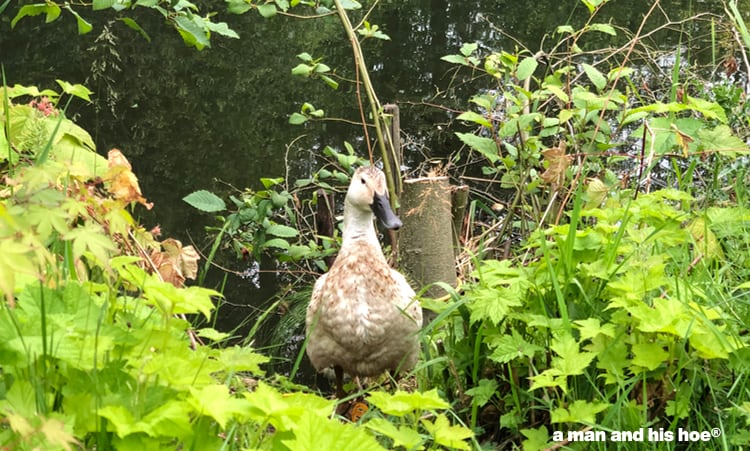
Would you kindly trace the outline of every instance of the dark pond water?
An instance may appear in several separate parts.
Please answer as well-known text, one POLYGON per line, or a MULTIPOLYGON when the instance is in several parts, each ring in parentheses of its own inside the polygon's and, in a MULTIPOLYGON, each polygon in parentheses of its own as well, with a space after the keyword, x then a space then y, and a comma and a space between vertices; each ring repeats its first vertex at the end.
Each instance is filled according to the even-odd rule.
MULTIPOLYGON (((352 71, 352 56, 342 29, 336 17, 306 22, 279 16, 267 21, 252 13, 244 16, 218 15, 241 35, 240 41, 214 37, 213 48, 198 52, 185 46, 175 31, 167 29, 158 18, 139 12, 137 19, 153 39, 149 44, 106 12, 86 14, 96 27, 90 35, 78 36, 70 16, 44 26, 41 18, 24 19, 12 32, 9 25, 16 9, 12 6, 0 16, 0 57, 9 82, 53 88, 55 78, 88 85, 97 95, 93 105, 76 104, 73 112, 81 124, 93 134, 101 153, 118 146, 131 161, 146 196, 156 204, 152 212, 139 211, 147 228, 160 223, 164 235, 205 246, 204 227, 214 221, 183 203, 182 197, 198 188, 227 193, 229 186, 259 188, 258 178, 289 175, 291 179, 308 176, 316 167, 315 154, 325 145, 342 148, 344 140, 353 143, 364 156, 366 152, 359 127, 332 122, 303 127, 288 125, 288 116, 307 101, 325 110, 329 117, 358 118, 352 86, 344 84, 335 92, 322 83, 294 77, 289 71, 299 62, 294 55, 307 51, 347 77, 352 71)), ((383 103, 400 103, 407 165, 413 166, 428 157, 445 155, 456 149, 450 114, 429 104, 466 109, 468 97, 482 86, 456 84, 451 67, 439 57, 456 52, 463 43, 478 41, 484 49, 514 51, 520 43, 535 52, 550 42, 555 28, 566 23, 578 28, 588 19, 588 10, 577 0, 502 1, 394 0, 381 2, 370 21, 379 25, 391 38, 390 42, 370 40, 364 45, 374 84, 383 103)), ((225 291, 229 304, 221 310, 219 329, 229 330, 254 313, 278 288, 274 272, 259 273, 259 289, 252 280, 231 276, 225 291)), ((597 20, 635 31, 653 3, 649 1, 612 0, 597 20)), ((720 1, 662 1, 654 20, 662 21, 665 14, 675 22, 700 11, 723 12, 720 1)), ((696 42, 680 42, 693 47, 690 58, 707 62, 711 55, 702 44, 707 28, 694 27, 696 42)), ((668 49, 678 45, 671 35, 662 33, 651 37, 653 47, 668 49)), ((240 273, 253 265, 223 257, 222 262, 240 273)), ((222 276, 216 271, 213 281, 218 283, 222 276)), ((595 44, 584 40, 582 46, 595 44)))

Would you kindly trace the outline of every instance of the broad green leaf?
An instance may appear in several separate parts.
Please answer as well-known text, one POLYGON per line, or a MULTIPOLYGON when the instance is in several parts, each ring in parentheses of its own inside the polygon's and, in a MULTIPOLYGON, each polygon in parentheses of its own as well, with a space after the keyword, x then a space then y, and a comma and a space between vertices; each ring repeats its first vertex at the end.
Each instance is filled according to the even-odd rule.
POLYGON ((223 22, 213 23, 215 22, 206 21, 205 24, 209 30, 222 36, 237 39, 239 39, 239 36, 234 30, 230 29, 227 23, 223 22))
POLYGON ((69 6, 65 6, 65 9, 69 11, 76 19, 78 31, 78 34, 81 35, 88 33, 93 29, 93 26, 79 15, 78 12, 69 6))
POLYGON ((362 8, 362 6, 358 1, 354 0, 341 0, 341 6, 346 10, 358 10, 362 8))
POLYGON ((437 416, 434 422, 423 418, 421 421, 425 428, 432 436, 435 442, 440 445, 455 449, 467 450, 471 449, 466 440, 470 439, 474 435, 470 429, 460 425, 451 425, 446 415, 442 413, 437 416))
POLYGON ((184 197, 183 200, 184 201, 196 209, 206 212, 217 212, 226 210, 226 205, 223 199, 208 191, 204 190, 198 190, 184 197))
POLYGON ((257 9, 260 15, 265 18, 269 18, 275 16, 277 12, 275 4, 270 3, 263 4, 257 5, 257 9))
POLYGON ((391 439, 395 448, 402 447, 408 450, 417 449, 422 449, 422 445, 425 441, 421 434, 407 425, 403 425, 398 427, 391 422, 383 418, 374 418, 364 423, 365 427, 375 432, 383 435, 391 439))
POLYGON ((106 9, 107 9, 113 6, 117 1, 118 0, 93 0, 92 5, 92 9, 95 11, 106 9))
POLYGON ((463 133, 455 132, 456 136, 464 143, 481 154, 483 156, 493 163, 497 162, 500 159, 497 144, 492 138, 482 137, 469 133, 463 133))
POLYGON ((607 80, 605 76, 597 69, 593 66, 583 62, 582 66, 589 79, 600 93, 606 86, 607 80))
POLYGON ((368 401, 384 413, 400 417, 412 412, 419 410, 427 410, 446 409, 451 406, 439 396, 436 389, 431 390, 423 393, 418 392, 410 393, 398 390, 393 394, 382 392, 372 392, 368 398, 368 401))
POLYGON ((582 374, 589 365, 595 356, 595 354, 588 352, 580 352, 579 345, 571 335, 565 335, 553 339, 550 348, 558 355, 552 359, 552 367, 560 370, 561 374, 566 376, 570 376, 582 374))
POLYGON ((11 22, 11 28, 14 28, 19 20, 27 16, 35 16, 43 14, 46 14, 45 22, 49 23, 58 18, 61 12, 60 7, 52 3, 47 4, 35 4, 25 5, 21 7, 16 15, 11 22))
POLYGON ((209 37, 205 27, 205 19, 202 18, 196 15, 187 16, 185 12, 183 12, 172 19, 178 31, 187 45, 196 47, 196 49, 201 50, 210 45, 209 37))
POLYGON ((100 264, 106 264, 109 260, 110 254, 119 250, 105 232, 102 226, 93 222, 89 222, 70 231, 61 237, 65 240, 72 242, 73 258, 78 259, 82 257, 85 252, 89 252, 97 259, 100 264))
POLYGON ((351 424, 345 424, 337 420, 333 420, 306 410, 304 410, 300 416, 293 430, 293 438, 282 438, 281 442, 289 449, 298 451, 347 450, 378 451, 385 450, 375 439, 362 428, 355 427, 351 424))
MULTIPOLYGON (((568 103, 570 99, 567 93, 563 89, 558 86, 545 84, 543 88, 550 91, 554 95, 564 102, 564 103, 568 103)), ((562 117, 560 121, 563 121, 562 117)), ((565 111, 567 110, 562 110, 565 111)))
POLYGON ((484 116, 474 112, 470 111, 466 111, 458 116, 456 119, 461 120, 472 122, 485 127, 490 128, 492 127, 492 123, 484 116))
POLYGON ((212 341, 222 341, 231 336, 231 334, 217 331, 216 329, 208 327, 210 328, 202 328, 197 331, 197 335, 203 338, 208 339, 212 341))
POLYGON ((538 65, 537 61, 532 57, 526 57, 519 63, 516 72, 516 76, 521 80, 525 80, 533 75, 538 65))
POLYGON ((523 429, 519 432, 526 438, 522 443, 524 451, 539 451, 548 448, 549 433, 546 427, 543 425, 533 429, 523 429))
POLYGON ((615 328, 613 324, 606 324, 602 326, 598 318, 587 318, 587 319, 575 321, 576 326, 579 330, 580 337, 580 341, 583 341, 587 339, 593 338, 600 334, 613 338, 615 335, 615 328))
POLYGON ((273 224, 265 229, 265 233, 279 237, 285 238, 289 238, 297 236, 299 232, 295 228, 279 224, 273 224))
POLYGON ((543 350, 541 347, 530 343, 523 339, 519 333, 514 329, 510 335, 506 334, 492 337, 488 340, 488 344, 492 348, 492 352, 488 358, 499 363, 506 363, 517 358, 526 357, 532 357, 534 354, 543 350))
POLYGON ((246 404, 245 400, 235 398, 230 395, 228 387, 222 384, 204 386, 199 389, 191 387, 189 389, 192 396, 187 399, 188 403, 193 407, 198 414, 209 416, 215 420, 224 429, 227 423, 231 418, 245 410, 246 404))
POLYGON ((498 386, 497 382, 493 379, 480 379, 478 385, 475 386, 465 391, 465 394, 471 396, 480 407, 484 406, 496 393, 498 386))
POLYGON ((461 46, 460 50, 461 54, 467 57, 469 56, 476 51, 478 47, 478 43, 467 43, 461 46))
POLYGON ((726 125, 720 125, 712 129, 704 128, 697 130, 697 135, 700 140, 699 150, 706 152, 715 152, 732 157, 736 157, 737 155, 750 153, 750 149, 744 141, 734 135, 731 129, 726 125))
POLYGON ((283 177, 279 177, 273 178, 262 177, 260 180, 266 190, 274 186, 280 185, 284 182, 284 178, 283 177))
POLYGON ((262 243, 261 249, 274 248, 284 250, 288 250, 291 246, 289 242, 282 238, 273 238, 262 243))
POLYGON ((139 33, 147 42, 151 42, 151 38, 147 33, 136 21, 132 19, 127 17, 119 18, 117 20, 121 20, 125 25, 139 33))
POLYGON ((601 32, 612 36, 616 36, 617 34, 614 27, 608 24, 600 23, 593 23, 588 26, 589 30, 601 32))
POLYGON ((253 348, 234 346, 227 348, 221 349, 216 359, 220 362, 227 372, 231 372, 248 371, 257 376, 262 376, 266 373, 259 366, 266 363, 271 360, 262 354, 258 354, 253 348))
POLYGON ((664 349, 664 344, 659 341, 654 342, 649 342, 633 344, 632 347, 633 356, 632 363, 635 365, 646 368, 652 371, 664 364, 666 364, 669 357, 669 355, 664 349))
POLYGON ((461 55, 454 54, 452 55, 446 55, 441 57, 440 59, 447 62, 455 64, 459 64, 467 66, 471 66, 469 59, 461 55))
POLYGON ((573 423, 596 424, 596 414, 606 410, 610 406, 608 403, 598 402, 597 401, 591 402, 585 400, 577 399, 571 403, 565 408, 560 407, 555 409, 550 412, 550 423, 573 423))
POLYGON ((299 113, 296 112, 291 114, 288 122, 293 125, 299 125, 304 123, 308 121, 307 117, 299 113))

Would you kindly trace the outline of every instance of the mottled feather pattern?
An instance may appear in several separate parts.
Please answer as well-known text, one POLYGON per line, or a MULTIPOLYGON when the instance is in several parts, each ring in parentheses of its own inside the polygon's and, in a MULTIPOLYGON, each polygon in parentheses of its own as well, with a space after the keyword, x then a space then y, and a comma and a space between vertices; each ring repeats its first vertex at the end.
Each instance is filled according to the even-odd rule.
POLYGON ((357 170, 346 198, 344 233, 341 250, 328 273, 320 277, 315 285, 307 313, 306 323, 308 336, 307 353, 315 368, 320 370, 337 365, 352 376, 374 376, 389 370, 410 370, 416 363, 419 351, 416 334, 422 326, 422 312, 413 290, 402 275, 389 267, 376 236, 370 206, 374 195, 385 193, 384 178, 379 170, 371 168, 357 170))

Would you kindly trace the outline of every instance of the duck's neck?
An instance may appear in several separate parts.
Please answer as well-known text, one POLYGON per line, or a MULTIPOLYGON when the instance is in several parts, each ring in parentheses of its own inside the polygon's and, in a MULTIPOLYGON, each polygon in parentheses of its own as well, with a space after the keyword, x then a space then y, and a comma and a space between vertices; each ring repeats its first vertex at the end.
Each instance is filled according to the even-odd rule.
POLYGON ((372 212, 368 210, 362 210, 358 209, 346 202, 344 212, 343 243, 357 239, 365 239, 380 246, 379 245, 373 221, 374 216, 372 212))

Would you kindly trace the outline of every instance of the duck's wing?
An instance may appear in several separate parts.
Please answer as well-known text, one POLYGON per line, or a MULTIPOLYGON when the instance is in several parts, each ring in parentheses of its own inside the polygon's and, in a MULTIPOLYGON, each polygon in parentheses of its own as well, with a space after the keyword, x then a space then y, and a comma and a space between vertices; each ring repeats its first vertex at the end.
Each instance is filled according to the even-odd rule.
POLYGON ((397 287, 398 293, 396 304, 401 311, 412 318, 416 324, 417 328, 421 328, 423 323, 422 318, 422 309, 414 291, 402 274, 391 268, 391 274, 397 287))
POLYGON ((323 287, 325 283, 328 273, 326 273, 319 277, 315 283, 312 292, 310 301, 307 308, 306 317, 306 327, 309 329, 312 325, 316 315, 320 306, 321 300, 323 296, 323 287))

